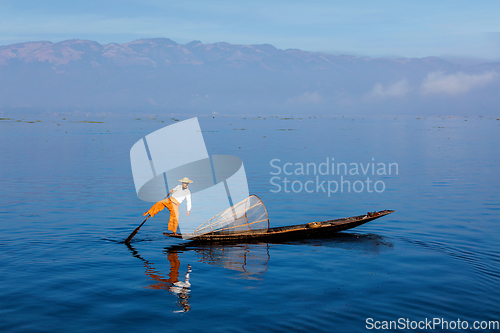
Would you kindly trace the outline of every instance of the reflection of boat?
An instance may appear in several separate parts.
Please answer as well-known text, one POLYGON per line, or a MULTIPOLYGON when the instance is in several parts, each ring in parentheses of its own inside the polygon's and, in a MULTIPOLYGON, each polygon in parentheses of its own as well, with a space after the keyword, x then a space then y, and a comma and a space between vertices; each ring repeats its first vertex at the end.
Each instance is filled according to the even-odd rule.
POLYGON ((216 244, 201 245, 193 248, 197 254, 200 261, 211 265, 237 271, 242 273, 240 277, 247 279, 259 279, 260 275, 267 271, 267 265, 270 259, 269 250, 269 245, 265 243, 263 244, 244 244, 229 246, 216 245, 216 244))
POLYGON ((373 254, 392 248, 393 245, 390 240, 376 234, 360 234, 349 232, 343 233, 335 233, 326 238, 321 234, 305 239, 285 239, 268 242, 262 242, 257 239, 244 242, 228 243, 230 242, 218 243, 213 242, 207 243, 198 243, 193 241, 169 246, 164 248, 164 254, 169 256, 173 253, 184 253, 191 252, 196 254, 197 262, 203 263, 208 265, 236 271, 241 273, 237 278, 258 280, 263 279, 265 274, 272 263, 272 249, 276 245, 284 244, 291 245, 307 245, 329 247, 348 250, 364 251, 373 254))
MULTIPOLYGON (((190 237, 191 240, 197 243, 216 243, 250 241, 254 240, 263 241, 270 241, 294 239, 306 239, 306 238, 327 236, 337 232, 353 228, 394 212, 394 210, 384 210, 377 212, 369 213, 362 215, 332 220, 280 227, 253 229, 249 227, 245 231, 242 227, 237 230, 232 230, 229 228, 221 229, 190 237)), ((165 232, 164 235, 171 237, 182 238, 182 235, 174 236, 165 232)), ((247 221, 247 225, 253 224, 247 221)), ((240 225, 245 227, 245 224, 240 225)))
POLYGON ((201 244, 197 244, 193 242, 189 242, 183 244, 173 245, 165 248, 164 253, 168 255, 172 253, 182 253, 190 251, 196 253, 198 261, 212 266, 224 268, 242 273, 238 278, 247 279, 260 279, 262 274, 266 272, 270 258, 269 243, 263 243, 251 242, 243 244, 217 244, 213 243, 201 244))

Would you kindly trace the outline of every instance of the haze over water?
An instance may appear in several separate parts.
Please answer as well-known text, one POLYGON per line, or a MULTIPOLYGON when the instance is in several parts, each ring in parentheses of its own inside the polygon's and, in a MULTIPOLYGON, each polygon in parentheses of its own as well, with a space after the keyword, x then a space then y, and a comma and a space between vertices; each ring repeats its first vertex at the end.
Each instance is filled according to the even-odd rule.
POLYGON ((121 243, 143 220, 142 214, 151 204, 137 199, 130 167, 130 148, 137 140, 158 129, 176 122, 172 116, 34 115, 22 116, 3 114, 0 123, 1 150, 0 159, 0 265, 3 275, 0 284, 0 331, 21 332, 175 331, 180 332, 217 331, 249 332, 259 330, 278 331, 365 332, 367 318, 382 321, 403 318, 413 321, 438 318, 449 321, 490 321, 499 320, 500 240, 499 119, 486 117, 344 116, 303 117, 245 116, 198 117, 209 155, 236 155, 243 160, 251 193, 260 196, 267 208, 272 226, 290 225, 364 214, 369 211, 393 209, 395 213, 332 237, 282 243, 261 243, 226 246, 197 246, 161 235, 167 226, 168 212, 164 212, 147 221, 129 247, 121 243), (270 161, 281 167, 290 162, 294 172, 296 163, 323 163, 334 158, 335 163, 398 163, 398 173, 389 175, 347 175, 345 179, 365 181, 367 177, 384 183, 384 191, 326 193, 314 186, 314 191, 280 191, 270 182, 273 176, 303 184, 316 178, 339 181, 338 175, 277 174, 270 161))

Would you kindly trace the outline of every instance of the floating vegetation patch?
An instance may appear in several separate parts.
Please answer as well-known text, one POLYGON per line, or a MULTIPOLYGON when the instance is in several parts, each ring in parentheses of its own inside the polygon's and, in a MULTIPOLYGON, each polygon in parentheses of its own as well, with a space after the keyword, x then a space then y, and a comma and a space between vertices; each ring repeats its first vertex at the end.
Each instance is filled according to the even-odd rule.
POLYGON ((179 119, 174 118, 170 118, 174 121, 179 121, 179 119))
POLYGON ((282 120, 292 120, 295 118, 279 118, 282 120))
POLYGON ((232 129, 235 130, 247 130, 245 129, 232 129))
POLYGON ((278 129, 276 130, 283 131, 293 131, 297 129, 278 129))
POLYGON ((83 121, 75 121, 75 123, 102 123, 104 122, 96 121, 89 121, 85 120, 83 121))
POLYGON ((14 119, 8 118, 0 118, 0 120, 12 120, 14 119))
POLYGON ((135 118, 135 120, 141 120, 141 118, 135 118))

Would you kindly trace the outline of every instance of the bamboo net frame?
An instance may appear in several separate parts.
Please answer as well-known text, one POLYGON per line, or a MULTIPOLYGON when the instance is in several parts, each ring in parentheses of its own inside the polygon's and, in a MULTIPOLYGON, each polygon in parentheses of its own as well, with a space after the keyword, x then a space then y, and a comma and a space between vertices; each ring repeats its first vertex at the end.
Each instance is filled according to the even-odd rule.
POLYGON ((246 233, 258 233, 266 232, 269 228, 269 220, 266 208, 260 198, 255 195, 250 195, 250 196, 213 217, 195 229, 192 235, 197 236, 209 233, 216 233, 221 234, 245 232, 246 233))

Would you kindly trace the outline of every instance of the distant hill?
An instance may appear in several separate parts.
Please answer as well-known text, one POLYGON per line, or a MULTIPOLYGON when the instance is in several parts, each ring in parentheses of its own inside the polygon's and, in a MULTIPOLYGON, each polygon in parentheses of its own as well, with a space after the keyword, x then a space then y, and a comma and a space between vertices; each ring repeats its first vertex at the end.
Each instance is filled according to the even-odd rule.
POLYGON ((117 112, 142 111, 237 114, 465 114, 497 115, 500 102, 500 63, 488 63, 467 67, 435 57, 403 59, 389 59, 335 55, 291 49, 281 50, 269 45, 236 45, 225 43, 204 44, 198 41, 181 45, 167 38, 143 39, 128 43, 102 45, 96 42, 83 40, 69 40, 57 43, 42 41, 0 46, 0 108, 14 108, 77 109, 98 111, 113 110, 117 112))

